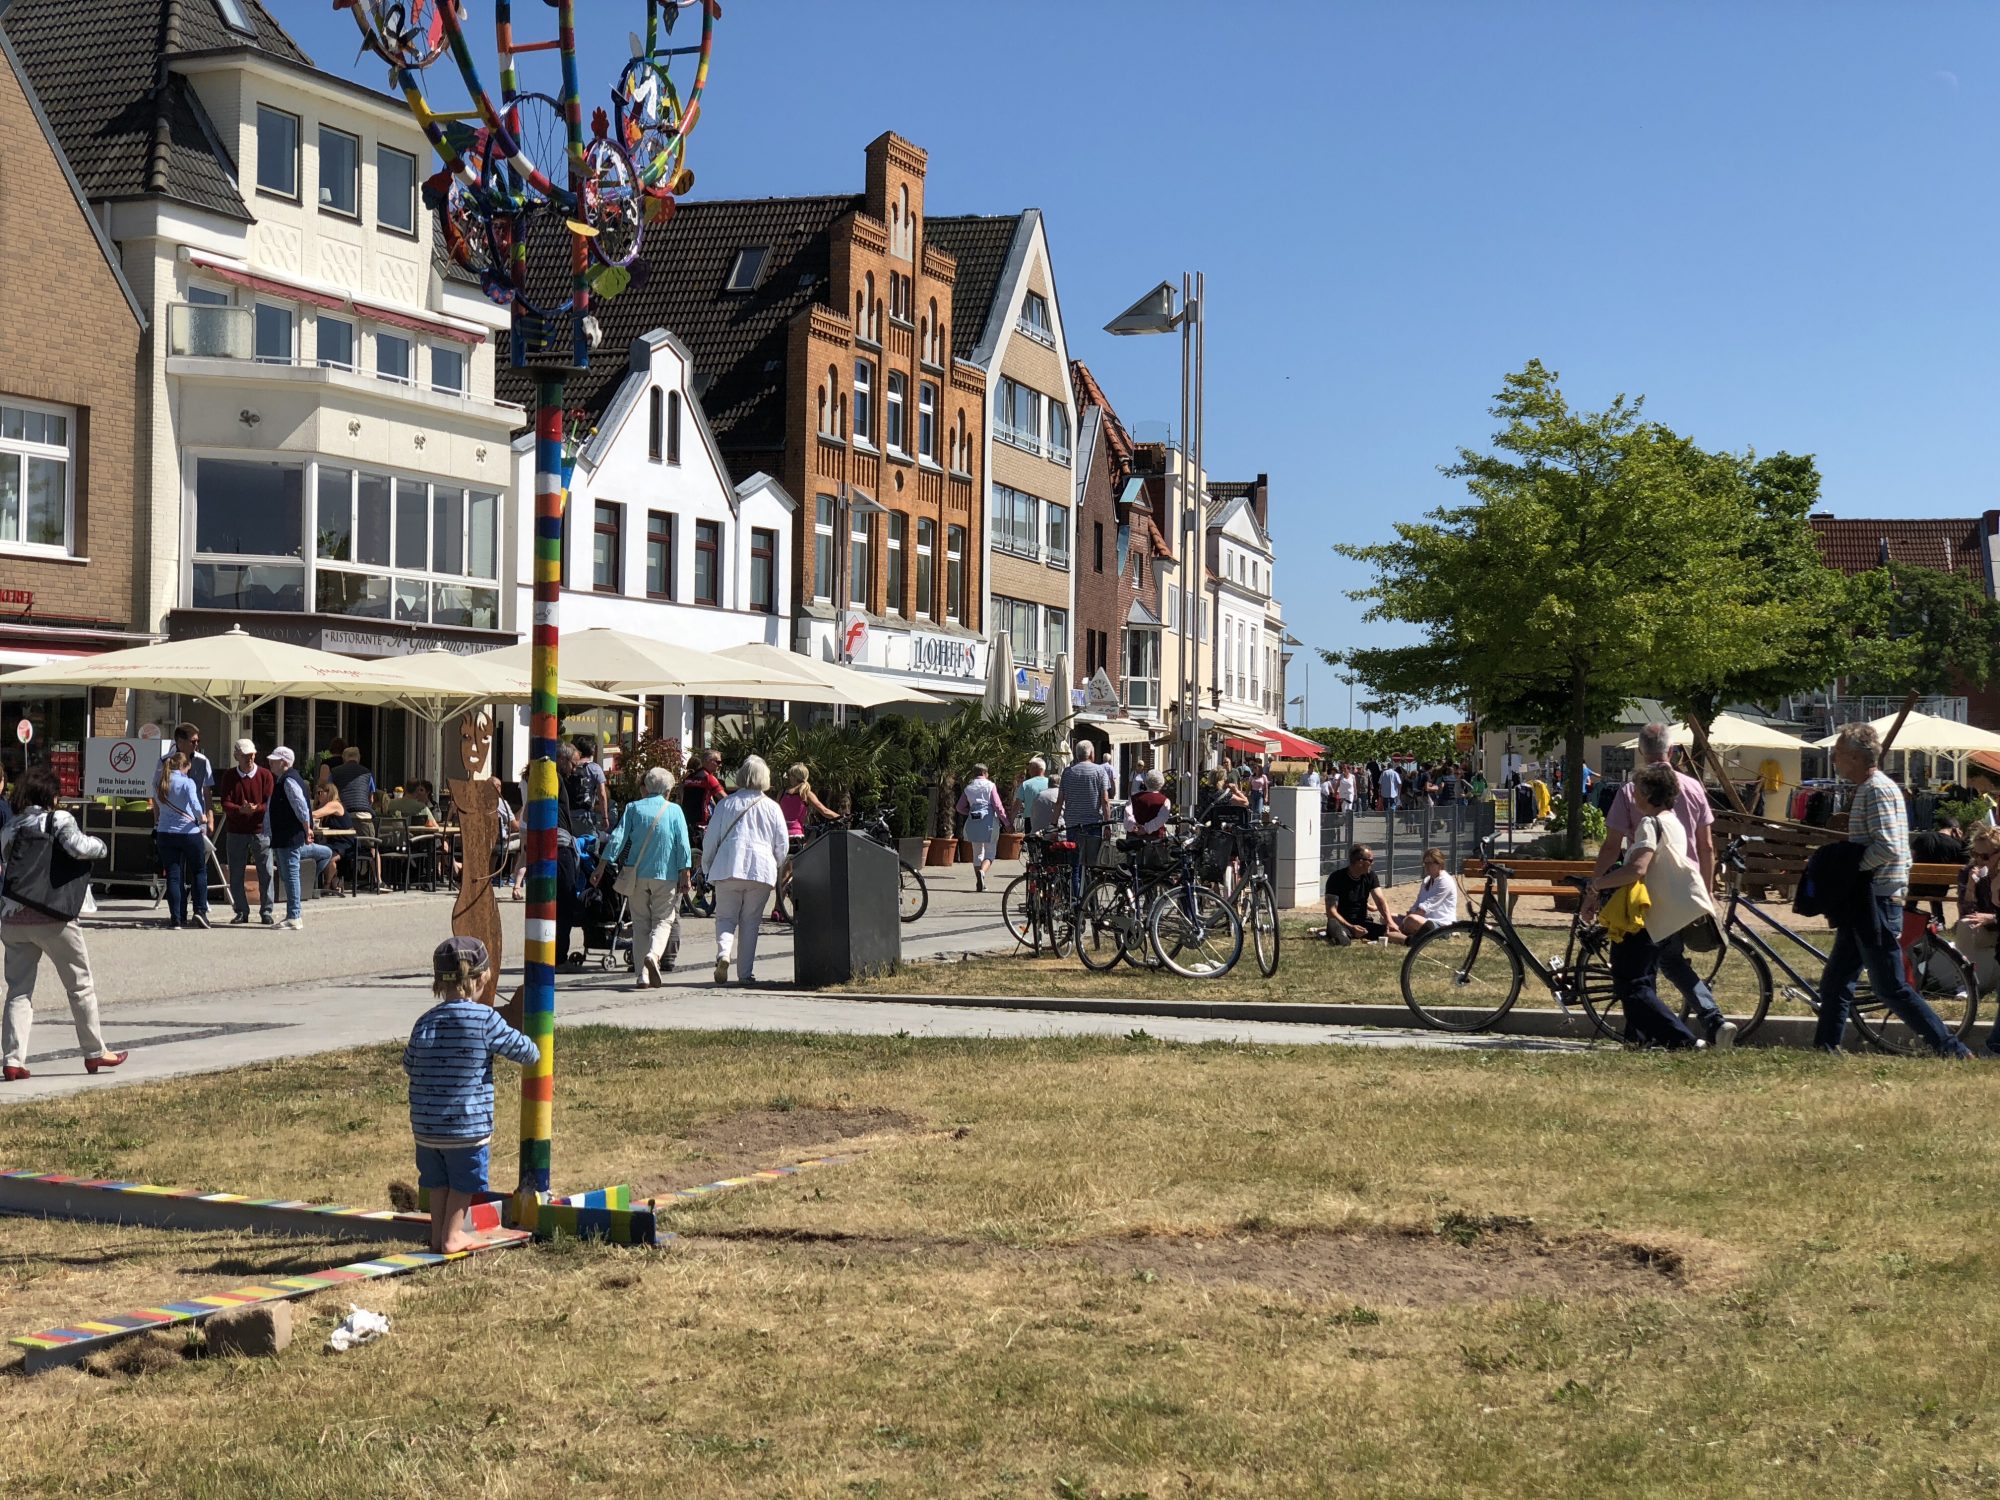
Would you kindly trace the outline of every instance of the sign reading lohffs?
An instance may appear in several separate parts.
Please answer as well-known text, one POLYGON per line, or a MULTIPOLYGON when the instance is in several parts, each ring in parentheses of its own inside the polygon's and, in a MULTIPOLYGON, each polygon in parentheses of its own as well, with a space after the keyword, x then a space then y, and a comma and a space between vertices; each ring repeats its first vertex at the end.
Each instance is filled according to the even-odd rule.
POLYGON ((89 797, 106 796, 149 798, 153 795, 153 780, 159 768, 161 741, 157 739, 145 740, 137 737, 93 738, 85 740, 82 795, 89 797))

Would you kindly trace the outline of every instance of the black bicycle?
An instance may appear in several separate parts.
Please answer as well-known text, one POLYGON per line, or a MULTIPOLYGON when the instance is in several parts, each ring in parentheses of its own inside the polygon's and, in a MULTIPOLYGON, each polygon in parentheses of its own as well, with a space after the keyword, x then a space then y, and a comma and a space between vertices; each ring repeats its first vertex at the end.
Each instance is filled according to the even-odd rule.
MULTIPOLYGON (((790 896, 790 870, 805 850, 837 829, 848 826, 848 819, 821 820, 812 826, 789 857, 774 896, 774 913, 780 921, 795 921, 796 910, 790 896)), ((899 879, 899 918, 905 924, 914 922, 924 915, 928 905, 928 887, 920 872, 898 853, 899 879)), ((883 811, 879 810, 856 828, 864 836, 895 853, 896 843, 883 811)))
POLYGON ((1283 824, 1269 819, 1237 834, 1238 849, 1236 863, 1238 881, 1231 898, 1252 947, 1261 976, 1271 978, 1278 970, 1281 941, 1279 909, 1274 885, 1266 869, 1265 851, 1283 824))

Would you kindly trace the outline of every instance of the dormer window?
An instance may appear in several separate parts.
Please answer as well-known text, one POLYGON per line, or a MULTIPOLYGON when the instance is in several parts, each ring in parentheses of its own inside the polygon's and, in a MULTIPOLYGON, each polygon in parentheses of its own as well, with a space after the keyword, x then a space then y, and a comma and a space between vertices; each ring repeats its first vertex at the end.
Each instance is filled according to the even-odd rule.
POLYGON ((753 289, 756 285, 768 254, 768 247, 749 247, 740 250, 729 274, 726 284, 726 290, 734 292, 746 292, 753 289))
POLYGON ((215 0, 216 7, 225 23, 230 29, 244 35, 254 37, 256 33, 256 29, 246 10, 243 0, 215 0))

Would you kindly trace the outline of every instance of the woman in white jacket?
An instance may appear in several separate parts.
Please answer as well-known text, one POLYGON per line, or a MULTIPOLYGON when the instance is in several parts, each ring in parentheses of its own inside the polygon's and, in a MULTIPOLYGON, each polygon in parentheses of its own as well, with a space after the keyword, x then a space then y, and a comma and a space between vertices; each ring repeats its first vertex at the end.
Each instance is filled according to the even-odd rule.
POLYGON ((736 775, 736 790, 713 806, 703 839, 703 867, 715 890, 716 983, 726 983, 732 958, 736 961, 739 983, 753 983, 757 939, 762 916, 789 852, 786 820, 777 802, 768 796, 772 776, 764 759, 754 755, 747 757, 736 775))

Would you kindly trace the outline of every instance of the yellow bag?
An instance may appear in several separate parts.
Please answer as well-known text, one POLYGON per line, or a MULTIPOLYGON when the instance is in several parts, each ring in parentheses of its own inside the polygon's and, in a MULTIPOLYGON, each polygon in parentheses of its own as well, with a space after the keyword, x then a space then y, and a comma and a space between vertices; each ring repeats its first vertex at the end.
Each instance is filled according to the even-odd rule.
POLYGON ((1598 919, 1614 943, 1634 932, 1644 930, 1646 913, 1652 903, 1643 880, 1616 889, 1603 906, 1598 919))

